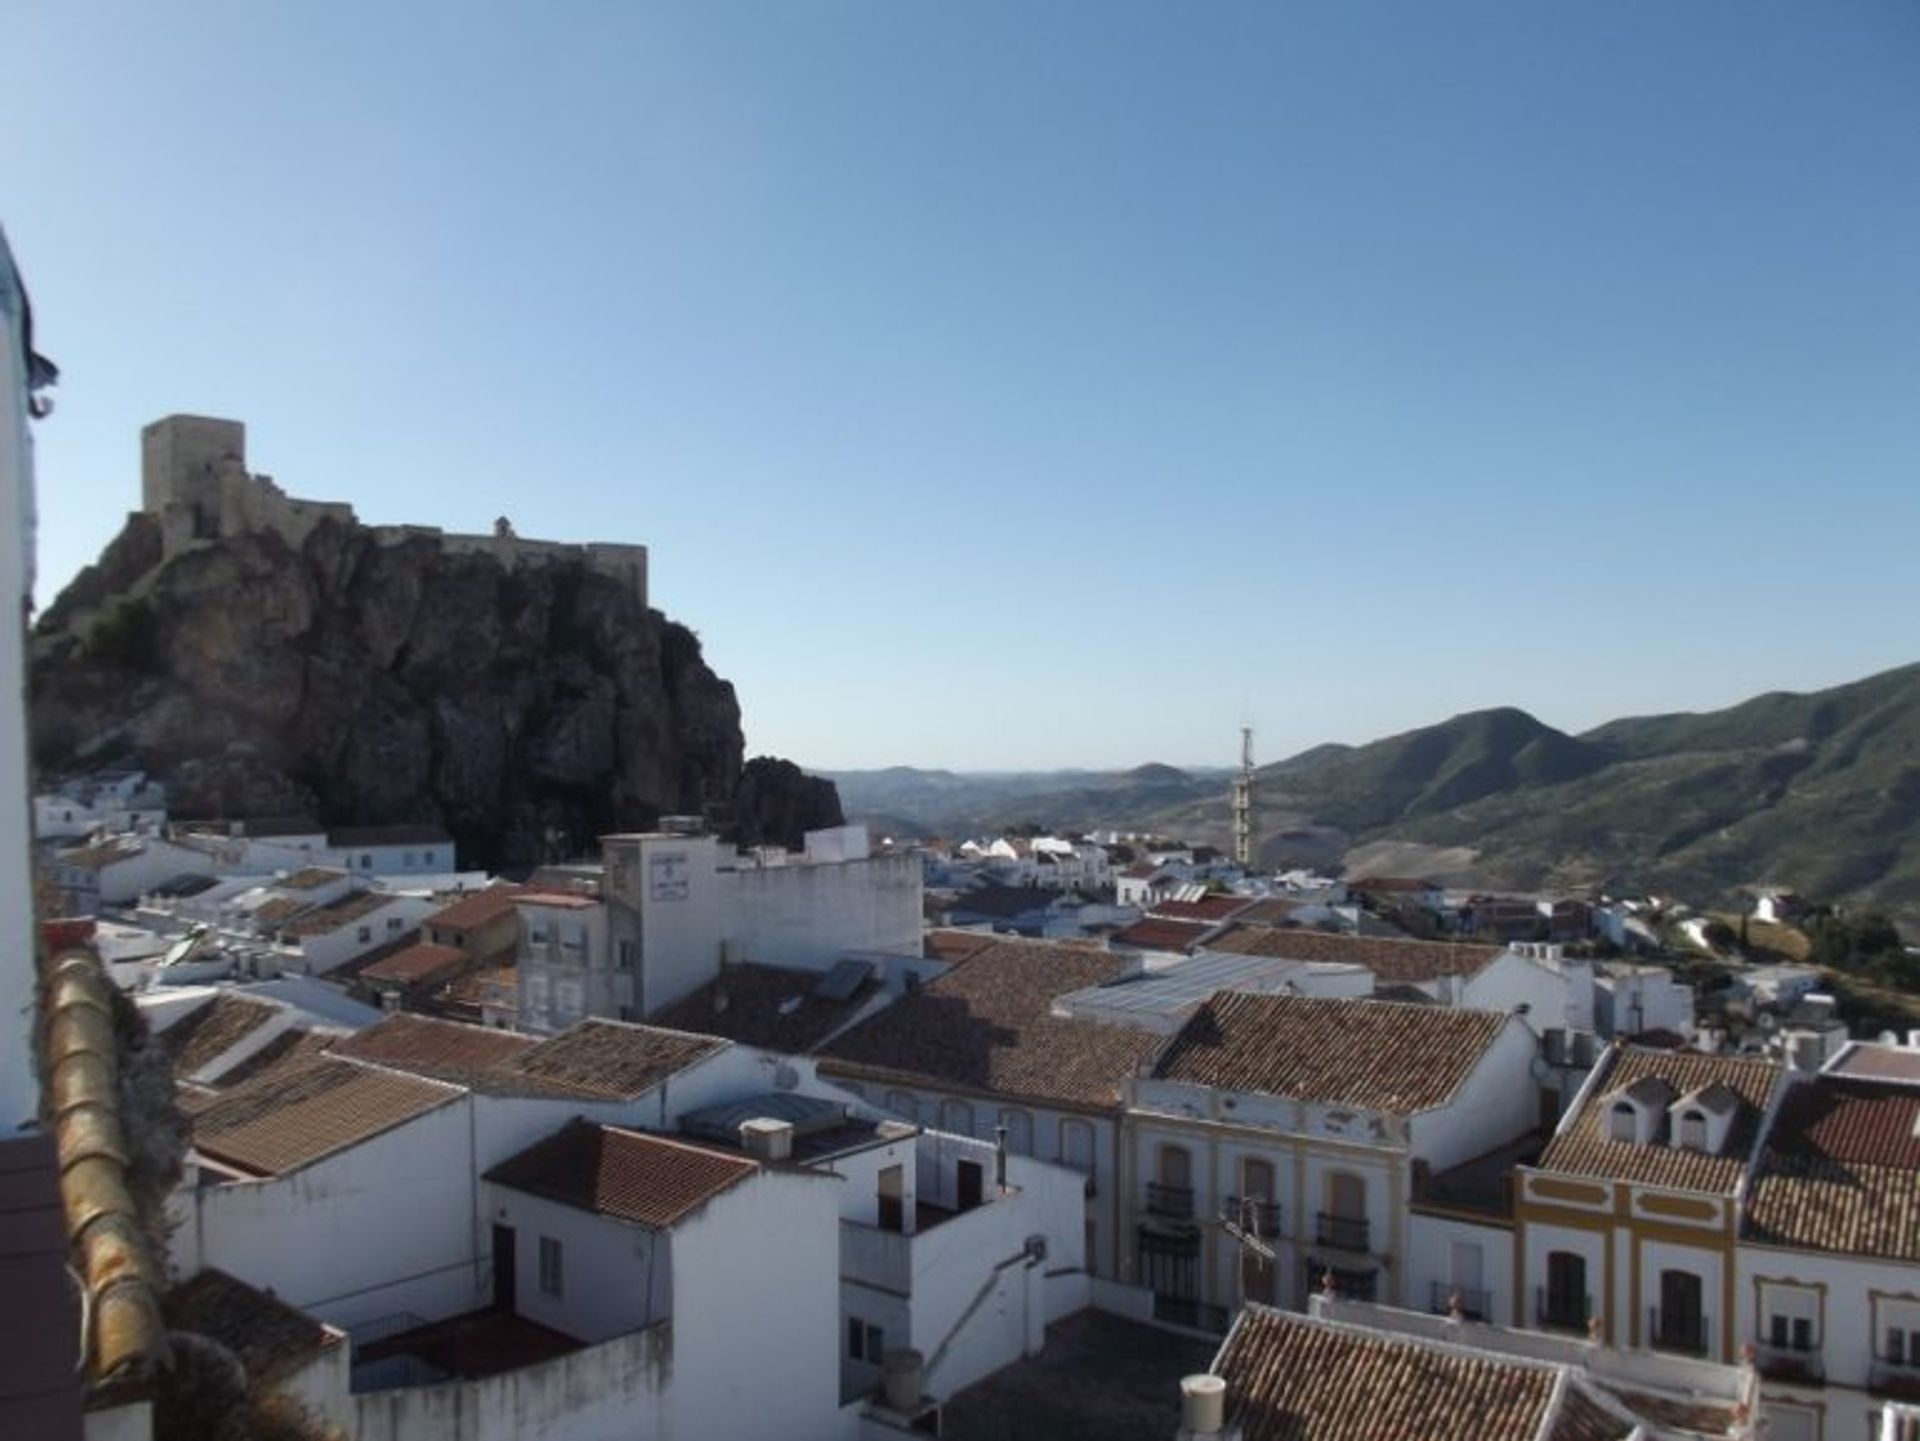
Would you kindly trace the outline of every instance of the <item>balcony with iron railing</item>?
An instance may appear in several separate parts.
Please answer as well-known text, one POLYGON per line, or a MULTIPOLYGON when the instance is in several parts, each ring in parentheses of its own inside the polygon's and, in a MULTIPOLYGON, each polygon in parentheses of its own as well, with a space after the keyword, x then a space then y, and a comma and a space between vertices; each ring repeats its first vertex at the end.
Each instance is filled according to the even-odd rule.
POLYGON ((1591 1298, 1584 1294, 1550 1290, 1544 1287, 1536 1288, 1535 1324, 1544 1329, 1568 1331, 1586 1334, 1591 1316, 1591 1298))
POLYGON ((1708 1349, 1710 1328, 1707 1317, 1695 1313, 1679 1312, 1653 1307, 1648 1312, 1648 1342, 1652 1349, 1674 1351, 1695 1355, 1704 1355, 1708 1349))
POLYGON ((1434 1314, 1450 1314, 1457 1308, 1465 1319, 1484 1322, 1491 1317, 1491 1292, 1486 1289, 1459 1286, 1437 1280, 1431 1283, 1430 1296, 1430 1308, 1434 1314))
POLYGON ((1193 1188, 1149 1181, 1146 1185, 1146 1214, 1157 1218, 1169 1220, 1192 1220, 1195 1213, 1193 1188))
POLYGON ((1229 1196, 1223 1200, 1220 1218, 1223 1222, 1237 1227, 1247 1234, 1263 1239, 1272 1239, 1280 1236, 1282 1228, 1282 1212, 1279 1203, 1257 1198, 1229 1196))
POLYGON ((1920 1401, 1920 1357, 1909 1358, 1876 1353, 1869 1376, 1869 1390, 1875 1393, 1909 1401, 1920 1401))
POLYGON ((1370 1252, 1370 1225, 1367 1218, 1324 1212, 1317 1213, 1316 1240, 1319 1245, 1350 1252, 1365 1253, 1370 1252))
POLYGON ((1759 1339, 1754 1346, 1754 1367, 1760 1374, 1770 1380, 1819 1384, 1824 1381, 1824 1367, 1820 1352, 1809 1339, 1806 1345, 1778 1344, 1759 1339))

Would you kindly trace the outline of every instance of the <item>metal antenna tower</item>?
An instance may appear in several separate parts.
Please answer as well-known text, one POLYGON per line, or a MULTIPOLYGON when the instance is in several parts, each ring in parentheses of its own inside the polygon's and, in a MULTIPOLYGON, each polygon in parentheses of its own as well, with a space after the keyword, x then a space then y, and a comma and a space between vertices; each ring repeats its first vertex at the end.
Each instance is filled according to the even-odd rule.
POLYGON ((1253 729, 1244 725, 1241 729, 1242 741, 1241 770, 1233 782, 1232 799, 1235 861, 1244 872, 1255 868, 1254 787, 1253 729))

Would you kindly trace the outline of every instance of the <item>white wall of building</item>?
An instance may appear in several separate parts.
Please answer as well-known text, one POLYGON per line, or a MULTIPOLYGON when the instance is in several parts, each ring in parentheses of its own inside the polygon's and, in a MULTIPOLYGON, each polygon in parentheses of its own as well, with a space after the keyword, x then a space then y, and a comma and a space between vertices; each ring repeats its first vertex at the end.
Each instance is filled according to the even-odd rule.
POLYGON ((1592 962, 1562 956, 1556 948, 1508 948, 1461 985, 1458 1004, 1464 1007, 1512 1012, 1525 1005, 1524 1020, 1536 1034, 1552 1028, 1585 1031, 1594 1030, 1594 986, 1592 962))
POLYGON ((1455 1289, 1477 1288, 1486 1292, 1487 1312, 1483 1320, 1501 1326, 1527 1325, 1524 1310, 1514 1313, 1514 1244, 1512 1227, 1415 1210, 1409 1217, 1409 1244, 1407 1254, 1406 1304, 1412 1309, 1432 1310, 1437 1292, 1443 1305, 1455 1289), (1480 1280, 1472 1281, 1476 1265, 1480 1280))
POLYGON ((869 950, 918 955, 922 947, 922 869, 916 857, 902 854, 839 861, 722 870, 719 875, 721 935, 741 959, 796 969, 824 970, 847 951, 869 950))
POLYGON ((4 237, 0 239, 0 594, 6 619, 0 623, 0 1026, 0 1121, 9 1133, 37 1119, 39 1089, 29 1037, 34 1023, 35 955, 28 797, 24 657, 26 613, 31 599, 33 559, 33 445, 28 422, 29 379, 24 366, 25 295, 4 237))
POLYGON ((670 1408, 676 1374, 674 1327, 662 1325, 545 1362, 479 1380, 362 1393, 353 1397, 356 1441, 535 1441, 664 1441, 675 1434, 670 1408))
POLYGON ((515 1311, 528 1318, 586 1342, 600 1342, 664 1319, 672 1312, 671 1244, 668 1234, 498 1185, 484 1185, 488 1226, 510 1226, 515 1234, 515 1311), (548 1241, 559 1245, 558 1293, 542 1287, 541 1252, 548 1241))
POLYGON ((1097 1276, 1113 1280, 1118 1274, 1122 1249, 1117 1231, 1120 1160, 1119 1118, 1112 1114, 1075 1112, 905 1084, 845 1079, 830 1075, 822 1079, 862 1099, 877 1110, 919 1124, 991 1140, 996 1126, 1004 1116, 1010 1126, 1009 1152, 1021 1154, 1018 1137, 1023 1132, 1032 1138, 1027 1155, 1074 1169, 1093 1184, 1085 1199, 1085 1218, 1094 1228, 1092 1269, 1097 1276), (974 1123, 969 1127, 956 1124, 952 1105, 955 1101, 970 1108, 974 1123), (1068 1153, 1074 1144, 1090 1147, 1091 1165, 1084 1164, 1068 1153))
POLYGON ((397 894, 382 904, 324 934, 298 935, 293 946, 283 946, 282 969, 321 976, 378 947, 395 942, 440 907, 430 899, 397 894))
POLYGON ((672 1229, 673 1319, 672 1422, 677 1436, 746 1437, 776 1434, 805 1440, 840 1436, 847 1423, 839 1411, 840 1308, 837 1186, 832 1179, 797 1171, 764 1171, 711 1200, 672 1229))
POLYGON ((1536 1128, 1540 1118, 1539 1084, 1530 1071, 1539 1050, 1533 1033, 1516 1018, 1509 1021, 1445 1106, 1413 1116, 1409 1123, 1413 1155, 1425 1160, 1433 1171, 1442 1171, 1502 1146, 1536 1128))
POLYGON ((215 1266, 324 1320, 349 1329, 366 1321, 408 1312, 433 1320, 484 1302, 491 1284, 473 1222, 470 1101, 465 1096, 350 1148, 282 1177, 194 1187, 191 1175, 175 1198, 183 1223, 170 1239, 171 1260, 180 1275, 215 1266))

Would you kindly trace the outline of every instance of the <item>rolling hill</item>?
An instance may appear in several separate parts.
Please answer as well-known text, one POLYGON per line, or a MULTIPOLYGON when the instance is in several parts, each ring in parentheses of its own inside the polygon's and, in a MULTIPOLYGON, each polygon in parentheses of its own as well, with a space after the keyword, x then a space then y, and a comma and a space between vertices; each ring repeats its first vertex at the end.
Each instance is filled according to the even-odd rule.
MULTIPOLYGON (((1270 862, 1299 846, 1391 848, 1396 855, 1473 853, 1472 873, 1481 884, 1672 891, 1700 904, 1726 903, 1747 885, 1788 885, 1816 899, 1884 908, 1911 930, 1920 929, 1920 664, 1815 693, 1770 693, 1717 712, 1624 718, 1572 736, 1511 707, 1477 712, 1359 746, 1324 744, 1259 771, 1264 853, 1270 862)), ((885 812, 897 825, 955 836, 1018 824, 1146 829, 1225 840, 1228 773, 1145 766, 1123 772, 1043 772, 989 777, 909 770, 834 773, 849 815, 885 812)))

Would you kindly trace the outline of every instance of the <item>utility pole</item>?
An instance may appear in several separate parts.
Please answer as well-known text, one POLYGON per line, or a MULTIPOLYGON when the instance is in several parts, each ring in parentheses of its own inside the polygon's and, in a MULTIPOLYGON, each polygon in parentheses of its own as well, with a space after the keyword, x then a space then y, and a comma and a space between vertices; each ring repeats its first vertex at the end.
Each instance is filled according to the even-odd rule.
POLYGON ((1242 870, 1249 872, 1255 868, 1254 785, 1253 734, 1251 726, 1241 728, 1242 742, 1241 769, 1233 784, 1232 797, 1235 860, 1242 870))

